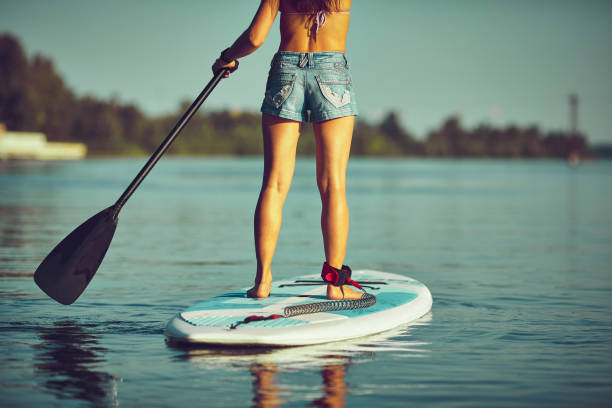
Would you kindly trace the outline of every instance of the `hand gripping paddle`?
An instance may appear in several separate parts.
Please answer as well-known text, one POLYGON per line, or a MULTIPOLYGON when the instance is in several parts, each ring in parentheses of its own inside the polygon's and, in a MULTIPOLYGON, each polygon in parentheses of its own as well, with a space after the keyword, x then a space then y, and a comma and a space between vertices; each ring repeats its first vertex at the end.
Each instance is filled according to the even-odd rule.
POLYGON ((35 282, 48 296, 61 303, 67 305, 72 304, 83 292, 95 274, 105 255, 112 239, 117 225, 119 213, 123 206, 161 157, 167 150, 177 136, 223 77, 226 70, 223 69, 217 72, 175 126, 131 183, 119 198, 116 203, 90 218, 79 226, 67 236, 50 252, 37 269, 34 275, 35 282))

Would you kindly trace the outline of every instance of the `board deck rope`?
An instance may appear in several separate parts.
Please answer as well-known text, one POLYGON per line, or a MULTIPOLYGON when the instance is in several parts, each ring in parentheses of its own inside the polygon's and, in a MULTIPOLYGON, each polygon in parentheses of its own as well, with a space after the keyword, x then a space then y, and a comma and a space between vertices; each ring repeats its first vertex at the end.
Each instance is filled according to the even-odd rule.
POLYGON ((376 296, 364 292, 362 298, 358 299, 348 299, 309 303, 285 307, 282 314, 272 314, 267 316, 251 315, 239 322, 232 324, 229 328, 230 330, 235 329, 241 325, 255 321, 272 320, 280 318, 287 318, 299 315, 308 314, 331 311, 360 309, 373 306, 376 302, 376 296))

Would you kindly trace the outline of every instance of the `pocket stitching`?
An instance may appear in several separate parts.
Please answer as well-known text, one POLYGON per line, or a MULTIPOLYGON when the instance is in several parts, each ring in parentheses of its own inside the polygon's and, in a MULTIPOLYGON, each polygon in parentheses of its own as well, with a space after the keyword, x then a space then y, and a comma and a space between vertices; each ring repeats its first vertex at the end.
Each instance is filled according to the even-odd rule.
POLYGON ((351 82, 323 82, 318 74, 316 78, 319 85, 321 91, 325 98, 337 108, 345 106, 351 103, 351 97, 349 89, 345 89, 345 91, 342 96, 339 95, 332 91, 328 85, 345 85, 349 86, 351 82))
POLYGON ((345 71, 340 69, 331 68, 327 70, 329 70, 342 75, 344 78, 344 80, 330 81, 323 81, 320 76, 319 74, 316 74, 317 81, 321 84, 332 85, 345 85, 349 86, 353 84, 350 77, 345 71))
POLYGON ((295 81, 296 74, 292 74, 292 77, 290 83, 283 85, 281 89, 272 97, 269 90, 266 91, 265 98, 267 101, 277 109, 279 109, 289 96, 291 94, 295 81))

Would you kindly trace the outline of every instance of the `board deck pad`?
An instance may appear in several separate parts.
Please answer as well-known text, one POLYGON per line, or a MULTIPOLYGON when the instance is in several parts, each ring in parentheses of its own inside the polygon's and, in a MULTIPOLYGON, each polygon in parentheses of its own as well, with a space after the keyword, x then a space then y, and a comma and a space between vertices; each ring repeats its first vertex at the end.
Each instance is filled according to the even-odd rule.
POLYGON ((268 346, 292 346, 316 344, 364 336, 381 332, 415 320, 423 316, 431 309, 432 299, 429 290, 420 282, 400 275, 368 270, 353 271, 353 278, 358 282, 365 282, 365 290, 376 297, 376 303, 372 306, 361 309, 330 311, 269 320, 253 321, 232 329, 230 327, 252 315, 282 314, 284 307, 326 301, 326 285, 301 283, 306 280, 319 281, 319 276, 309 276, 273 283, 269 298, 246 298, 246 289, 230 292, 198 303, 186 309, 172 318, 166 328, 166 335, 170 341, 188 343, 245 346, 253 345, 268 346))

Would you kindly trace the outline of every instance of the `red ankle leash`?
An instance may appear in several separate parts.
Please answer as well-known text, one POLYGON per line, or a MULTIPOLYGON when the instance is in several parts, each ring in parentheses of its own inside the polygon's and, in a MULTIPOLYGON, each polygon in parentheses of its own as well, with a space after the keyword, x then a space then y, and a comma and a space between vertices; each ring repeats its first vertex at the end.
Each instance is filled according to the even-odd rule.
POLYGON ((325 262, 322 269, 321 276, 324 281, 329 283, 335 286, 341 286, 347 284, 352 285, 361 290, 363 290, 361 286, 358 283, 351 279, 352 271, 347 265, 343 265, 342 269, 338 269, 331 266, 326 262, 325 262))

